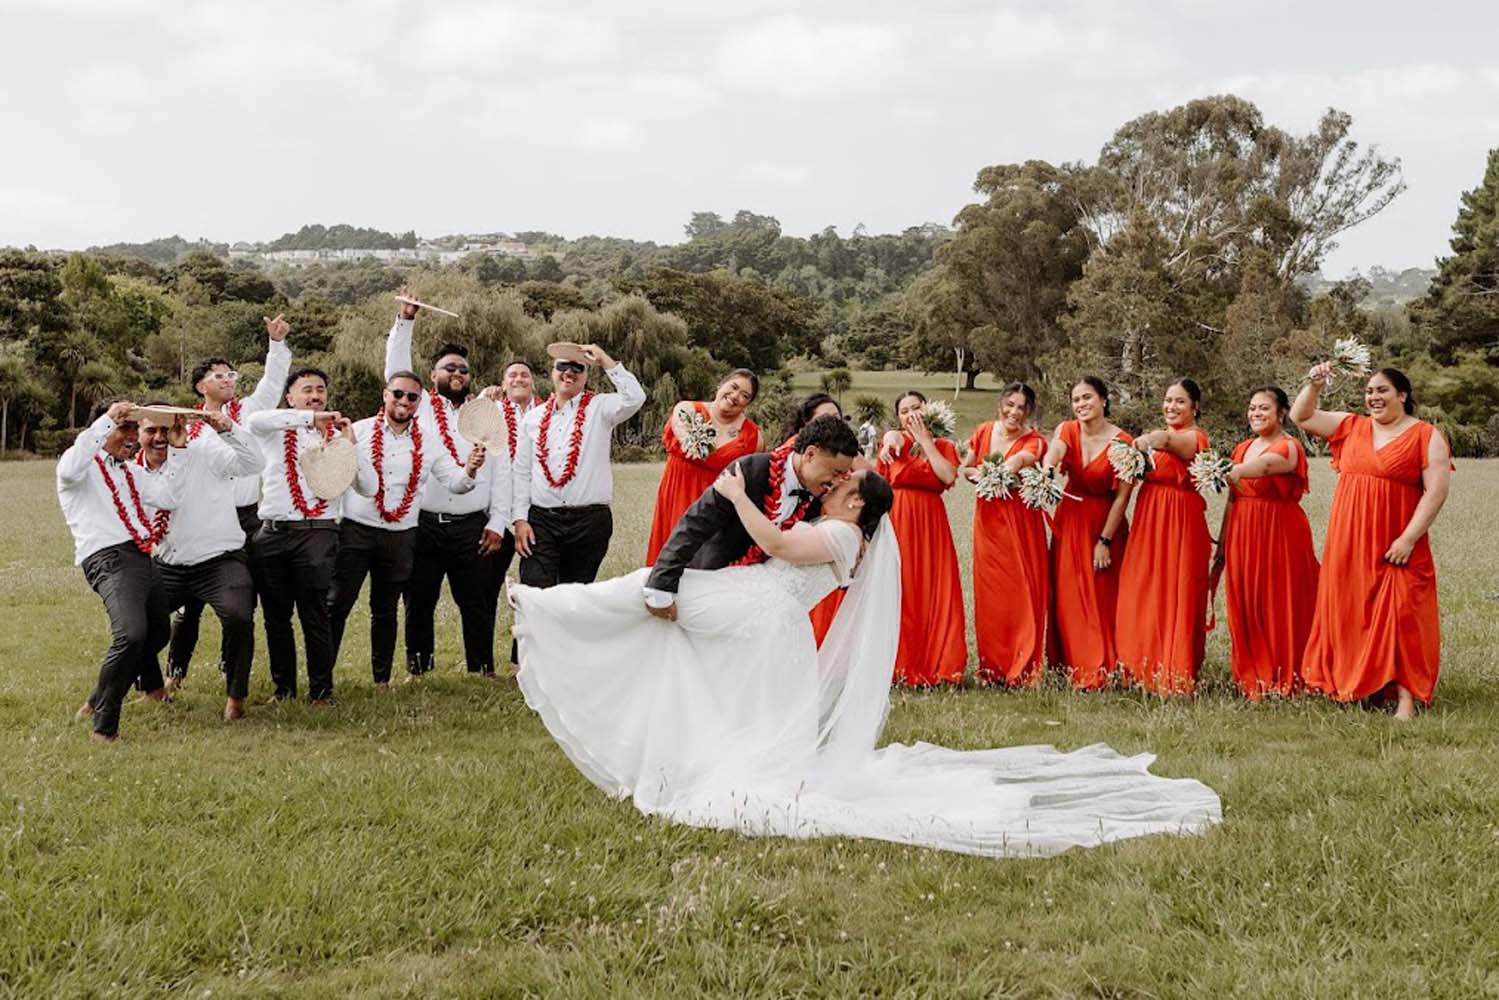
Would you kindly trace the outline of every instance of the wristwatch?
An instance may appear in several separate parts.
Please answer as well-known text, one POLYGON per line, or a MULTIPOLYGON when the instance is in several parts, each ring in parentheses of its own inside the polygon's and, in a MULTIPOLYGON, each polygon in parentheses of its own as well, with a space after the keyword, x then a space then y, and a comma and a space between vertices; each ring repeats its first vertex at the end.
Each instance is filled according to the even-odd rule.
POLYGON ((1097 537, 1097 541, 1107 547, 1111 547, 1112 543, 1112 538, 1102 534, 1097 537))

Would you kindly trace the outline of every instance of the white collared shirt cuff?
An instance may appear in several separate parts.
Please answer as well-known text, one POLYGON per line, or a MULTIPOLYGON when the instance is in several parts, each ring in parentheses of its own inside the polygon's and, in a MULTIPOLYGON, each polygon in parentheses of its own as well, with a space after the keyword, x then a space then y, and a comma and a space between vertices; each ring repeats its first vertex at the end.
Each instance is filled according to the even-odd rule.
POLYGON ((652 608, 664 608, 672 606, 675 602, 675 594, 657 589, 647 587, 643 589, 646 604, 652 608))

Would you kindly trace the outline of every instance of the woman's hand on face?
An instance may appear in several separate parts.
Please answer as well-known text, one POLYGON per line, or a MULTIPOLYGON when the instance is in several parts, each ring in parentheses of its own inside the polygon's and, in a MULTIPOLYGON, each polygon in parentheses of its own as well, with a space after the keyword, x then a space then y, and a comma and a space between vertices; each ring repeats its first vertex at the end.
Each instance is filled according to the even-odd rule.
POLYGON ((746 496, 745 480, 742 473, 737 465, 729 465, 714 482, 714 489, 718 494, 731 501, 735 501, 746 496))
POLYGON ((903 417, 901 422, 906 431, 921 445, 928 445, 933 443, 934 439, 924 420, 922 413, 918 410, 912 410, 903 417))

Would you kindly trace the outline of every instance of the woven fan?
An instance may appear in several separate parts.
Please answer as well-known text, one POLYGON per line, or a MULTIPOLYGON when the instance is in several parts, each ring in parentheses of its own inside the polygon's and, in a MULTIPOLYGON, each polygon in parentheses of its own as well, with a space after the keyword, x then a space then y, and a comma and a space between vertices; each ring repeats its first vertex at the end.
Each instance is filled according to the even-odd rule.
POLYGON ((488 451, 508 449, 508 429, 500 409, 494 401, 483 398, 472 398, 458 410, 458 428, 463 437, 471 442, 483 444, 488 451))
POLYGON ((358 462, 356 449, 352 442, 341 436, 336 436, 302 452, 299 461, 302 474, 314 493, 319 499, 332 500, 343 494, 355 481, 358 462))

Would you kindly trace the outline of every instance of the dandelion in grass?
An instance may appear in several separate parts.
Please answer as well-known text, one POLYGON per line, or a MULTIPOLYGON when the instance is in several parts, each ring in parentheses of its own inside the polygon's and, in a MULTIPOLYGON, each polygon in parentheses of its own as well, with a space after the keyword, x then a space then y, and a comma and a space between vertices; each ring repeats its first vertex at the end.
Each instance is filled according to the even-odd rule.
POLYGON ((1197 491, 1205 497, 1223 493, 1228 487, 1228 476, 1233 467, 1233 463, 1219 452, 1213 451, 1199 451, 1189 465, 1189 474, 1197 491))
MULTIPOLYGON (((956 428, 956 416, 950 405, 941 400, 932 400, 923 404, 921 411, 923 421, 934 438, 952 438, 956 428)), ((913 455, 919 453, 920 445, 913 441, 910 452, 913 455)))
POLYGON ((1010 498, 1013 490, 1019 489, 1020 478, 1005 465, 1002 458, 997 454, 991 454, 982 460, 978 468, 978 473, 975 484, 977 498, 984 500, 1004 500, 1010 498))
POLYGON ((1135 483, 1144 479, 1146 475, 1154 469, 1154 464, 1149 452, 1121 440, 1116 440, 1108 446, 1108 459, 1117 479, 1122 482, 1135 483))
POLYGON ((679 441, 685 454, 693 459, 702 460, 712 455, 717 445, 717 428, 700 412, 695 409, 681 417, 679 441))
POLYGON ((1020 483, 1019 492, 1021 500, 1027 507, 1042 511, 1049 516, 1054 514, 1066 493, 1067 477, 1059 469, 1031 466, 1021 471, 1019 478, 1020 483))

